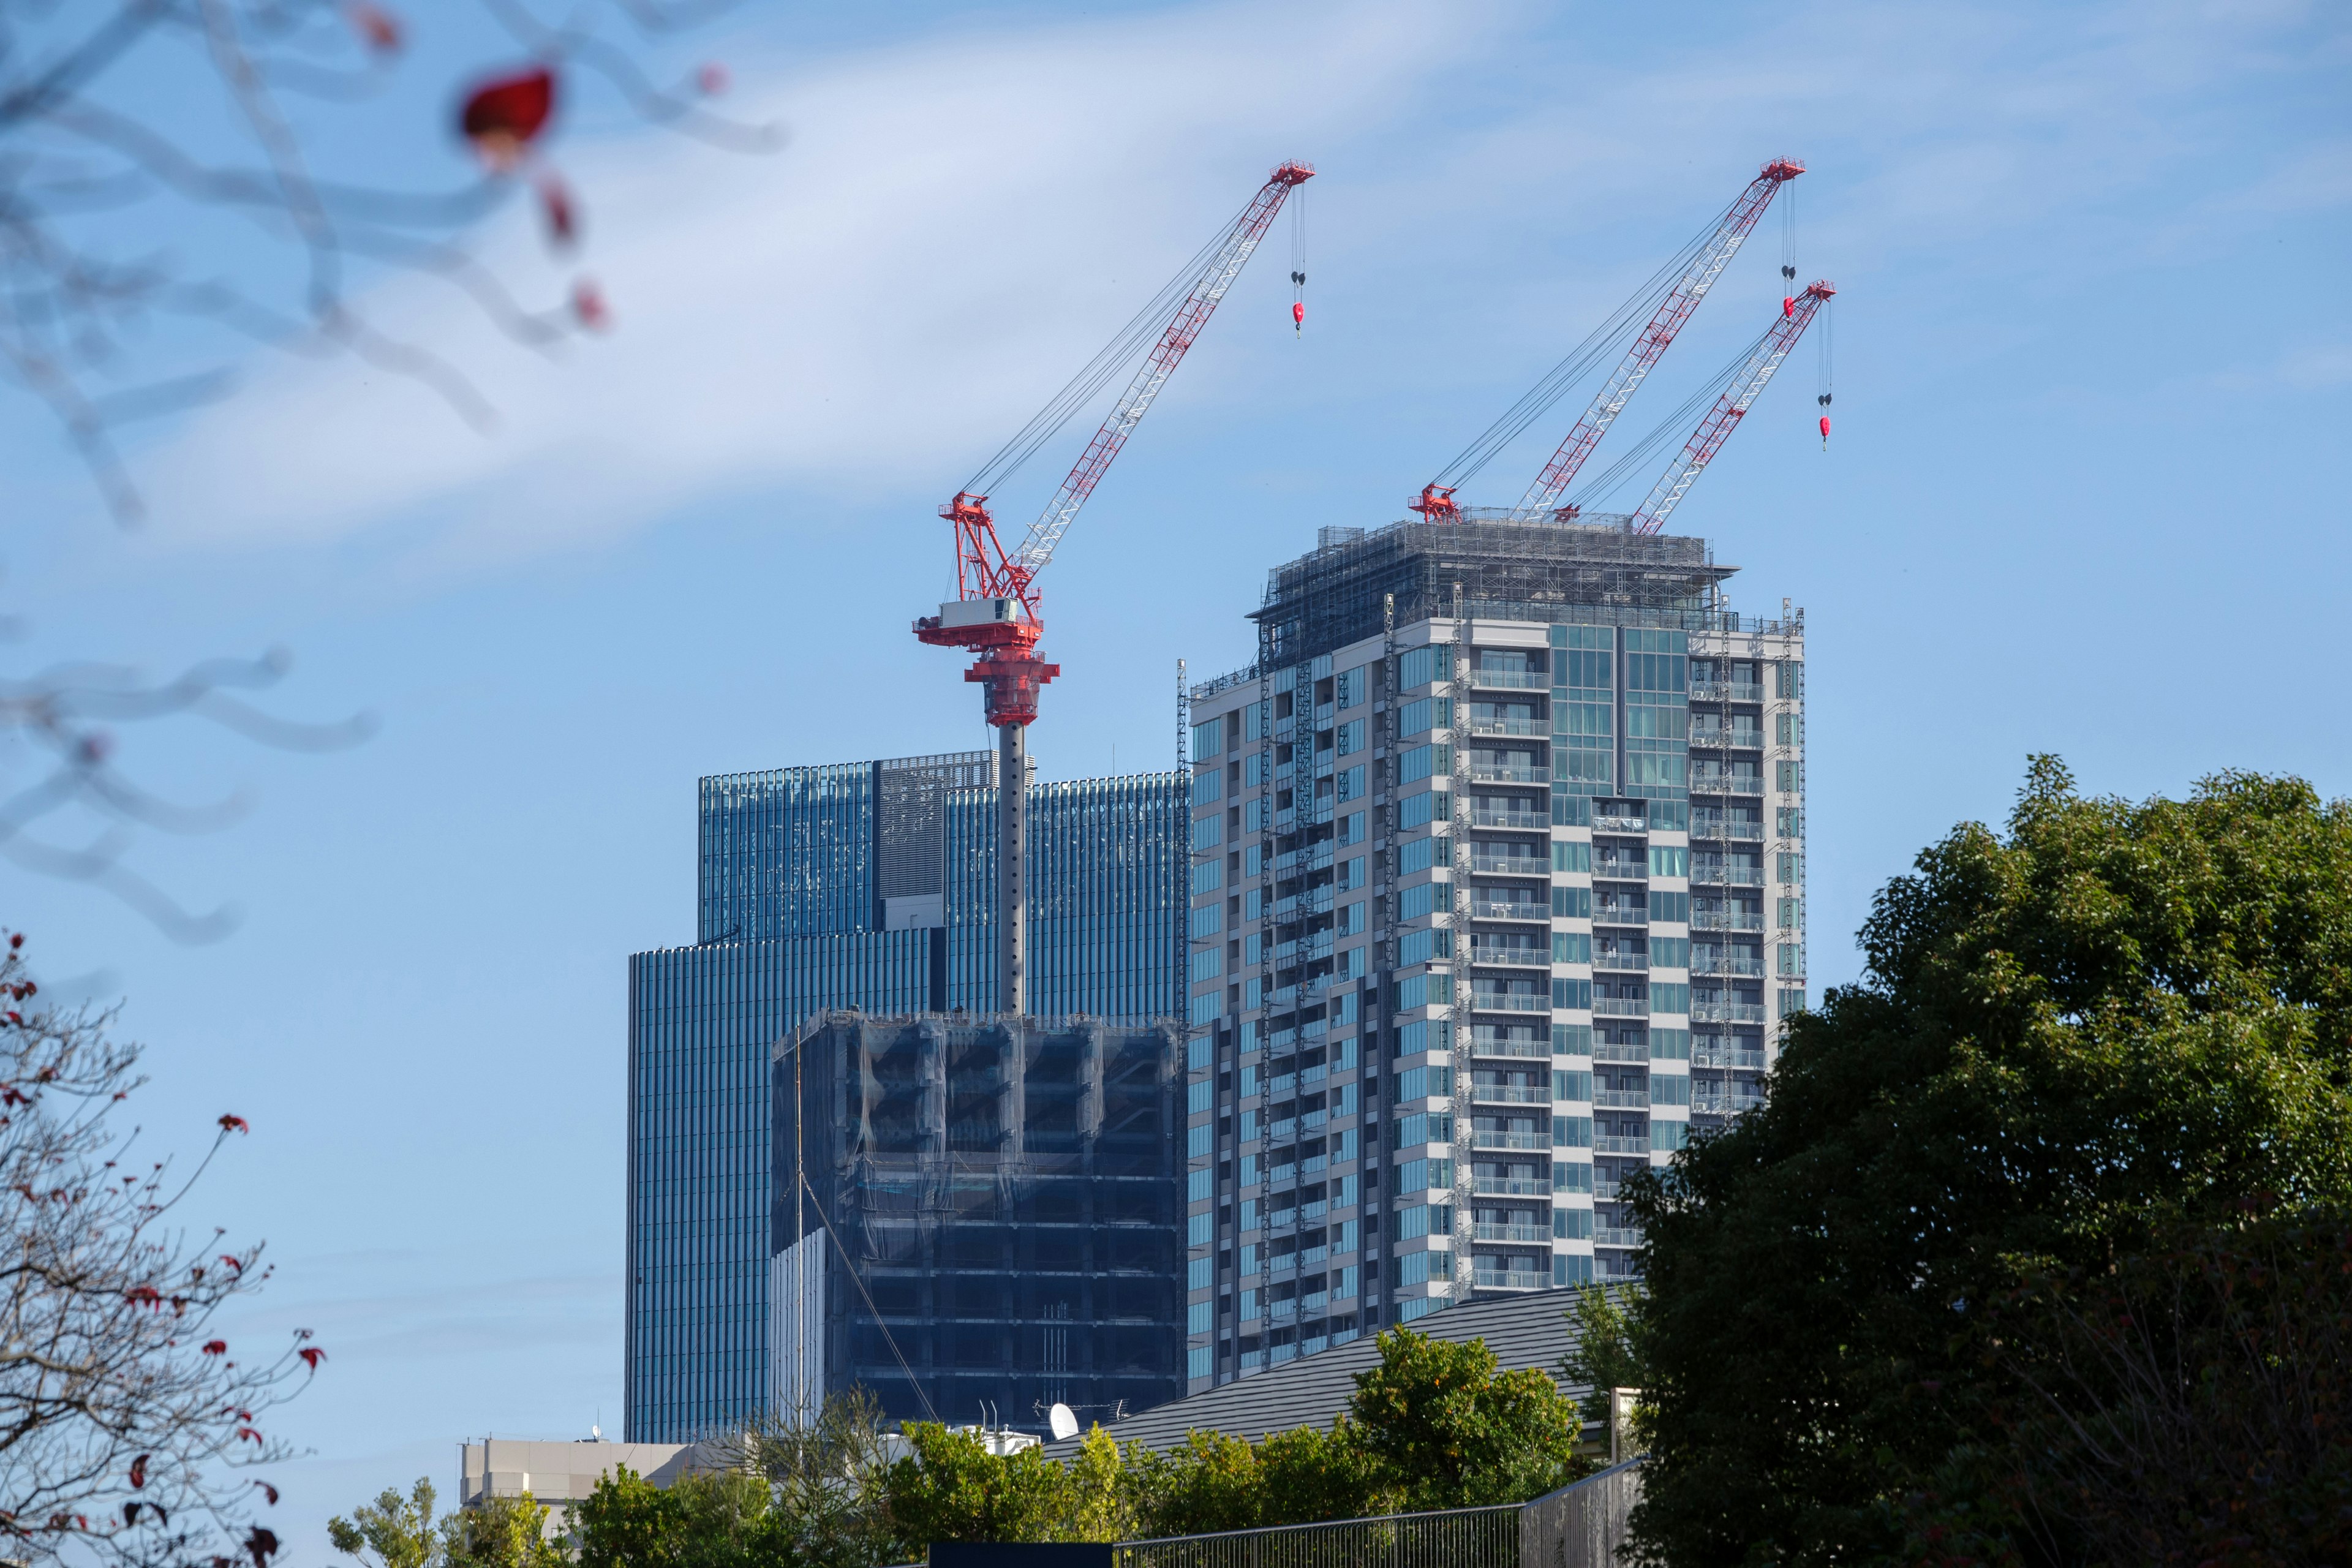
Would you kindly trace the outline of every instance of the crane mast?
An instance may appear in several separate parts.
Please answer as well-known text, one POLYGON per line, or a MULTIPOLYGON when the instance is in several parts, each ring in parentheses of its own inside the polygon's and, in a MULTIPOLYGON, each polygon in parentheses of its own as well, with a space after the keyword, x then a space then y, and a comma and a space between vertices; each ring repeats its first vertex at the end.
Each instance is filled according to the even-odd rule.
POLYGON ((1633 533, 1656 533, 1768 384, 1823 304, 1837 292, 1831 283, 1819 279, 1784 304, 1782 316, 1764 336, 1721 396, 1694 432, 1682 454, 1660 479, 1627 527, 1633 533))
POLYGON ((967 648, 979 654, 964 679, 982 686, 986 722, 999 731, 999 921, 998 1012, 1025 1013, 1025 728, 1036 719, 1041 689, 1061 671, 1034 655, 1043 629, 1036 575, 1047 565, 1065 533, 1204 327, 1293 190, 1313 176, 1312 165, 1289 161, 1277 167, 1192 273, 1189 284, 1128 386, 1014 552, 1003 550, 984 495, 967 485, 940 512, 952 525, 959 596, 913 624, 916 636, 926 644, 967 648))
POLYGON ((1767 163, 1734 204, 1665 298, 1580 419, 1565 438, 1512 513, 1513 521, 1528 521, 1556 507, 1580 468, 1739 249, 1782 184, 1805 172, 1802 163, 1778 158, 1767 163))

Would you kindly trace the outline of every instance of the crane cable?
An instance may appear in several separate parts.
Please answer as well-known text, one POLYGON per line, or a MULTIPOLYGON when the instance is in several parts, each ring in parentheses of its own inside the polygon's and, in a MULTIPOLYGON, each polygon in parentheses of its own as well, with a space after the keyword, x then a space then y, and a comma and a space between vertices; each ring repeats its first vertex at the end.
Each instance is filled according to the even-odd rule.
POLYGON ((1824 453, 1831 432, 1831 416, 1829 411, 1832 402, 1833 384, 1833 314, 1834 298, 1824 302, 1821 311, 1820 332, 1817 338, 1817 405, 1821 411, 1819 425, 1824 453))
POLYGON ((1135 362, 1157 341, 1247 216, 1255 195, 1116 335, 961 487, 966 493, 985 496, 1015 472, 1114 379, 1135 362))
POLYGON ((1769 328, 1737 353, 1681 405, 1606 468, 1580 487, 1570 499, 1577 511, 1589 511, 1593 503, 1621 489, 1628 477, 1678 435, 1686 439, 1700 411, 1723 395, 1743 369, 1761 350, 1776 328, 1769 328))
POLYGON ((1294 289, 1292 313, 1296 336, 1303 336, 1304 303, 1304 289, 1307 281, 1305 250, 1305 189, 1301 187, 1291 194, 1293 222, 1291 228, 1291 279, 1294 289))
POLYGON ((1728 221, 1740 198, 1736 198, 1637 289, 1622 305, 1438 474, 1433 482, 1439 487, 1458 487, 1469 480, 1606 359, 1618 353, 1622 344, 1639 323, 1651 319, 1696 259, 1728 221))

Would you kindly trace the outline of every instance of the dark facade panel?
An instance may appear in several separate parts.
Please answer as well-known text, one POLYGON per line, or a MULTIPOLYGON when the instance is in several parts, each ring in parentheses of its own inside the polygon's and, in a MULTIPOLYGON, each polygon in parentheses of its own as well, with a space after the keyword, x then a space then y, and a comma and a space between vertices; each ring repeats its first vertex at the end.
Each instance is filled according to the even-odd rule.
POLYGON ((780 1363, 820 1366, 823 1390, 867 1388, 893 1418, 988 1419, 1042 1433, 1053 1403, 1106 1420, 1179 1396, 1183 1389, 1182 1037, 1176 1025, 946 1015, 892 1018, 835 1015, 814 1021, 775 1061, 773 1254, 827 1248, 822 1269, 810 1275, 819 1309, 778 1319, 822 1343, 776 1346, 780 1363), (795 1137, 804 1138, 810 1204, 792 1203, 795 1137))

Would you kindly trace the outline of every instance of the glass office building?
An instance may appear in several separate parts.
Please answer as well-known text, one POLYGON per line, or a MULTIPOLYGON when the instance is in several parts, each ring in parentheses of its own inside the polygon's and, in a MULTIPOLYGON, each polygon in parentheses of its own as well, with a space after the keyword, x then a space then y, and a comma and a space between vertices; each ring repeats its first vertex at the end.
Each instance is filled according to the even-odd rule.
MULTIPOLYGON (((770 1393, 773 1150, 770 1057, 813 1015, 839 1008, 898 1016, 992 1007, 992 910, 995 798, 994 753, 976 752, 713 776, 700 782, 698 931, 695 945, 635 954, 630 963, 625 1422, 632 1441, 681 1441, 766 1405, 770 1393)), ((1034 1006, 1061 1016, 1169 1018, 1181 1008, 1180 932, 1185 784, 1178 774, 1159 774, 1031 786, 1029 848, 1034 1006)))
POLYGON ((887 1416, 1008 1426, 1043 1434, 1054 1403, 1105 1422, 1183 1394, 1182 1043, 1180 1025, 950 1014, 893 1018, 829 1013, 812 1019, 773 1058, 776 1205, 770 1297, 774 1305, 771 1407, 814 1413, 827 1393, 860 1386, 877 1397, 887 1416), (795 1142, 805 1146, 807 1197, 794 1215, 795 1142))
POLYGON ((1325 530, 1318 550, 1273 572, 1258 621, 1258 662, 1194 688, 1188 913, 1188 1386, 1197 1390, 1465 1299, 1631 1275, 1638 1235, 1616 1201, 1621 1181, 1758 1100, 1783 1017, 1804 1006, 1802 621, 1738 616, 1703 540, 1633 534, 1616 518, 1525 523, 1474 510, 1455 523, 1325 530))

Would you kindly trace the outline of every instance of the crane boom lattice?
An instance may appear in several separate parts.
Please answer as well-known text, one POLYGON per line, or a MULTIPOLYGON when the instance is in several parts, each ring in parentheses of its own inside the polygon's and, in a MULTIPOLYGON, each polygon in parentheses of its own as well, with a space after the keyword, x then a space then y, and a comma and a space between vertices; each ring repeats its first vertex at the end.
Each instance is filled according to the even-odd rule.
POLYGON ((1313 175, 1309 166, 1288 162, 1276 169, 1256 194, 1179 308, 1154 347, 1039 518, 1032 524, 1013 558, 1014 566, 1031 579, 1046 565, 1070 524, 1210 319, 1280 210, 1289 192, 1313 175))
POLYGON ((1661 478, 1629 523, 1632 532, 1656 533, 1759 396, 1824 303, 1837 291, 1829 282, 1821 279, 1787 302, 1781 320, 1768 332, 1691 437, 1682 454, 1661 478))
POLYGON ((1584 463, 1752 231, 1781 185, 1804 172, 1803 163, 1787 158, 1769 162, 1730 207, 1627 351, 1624 357, 1511 513, 1513 521, 1531 521, 1555 508, 1584 463))

